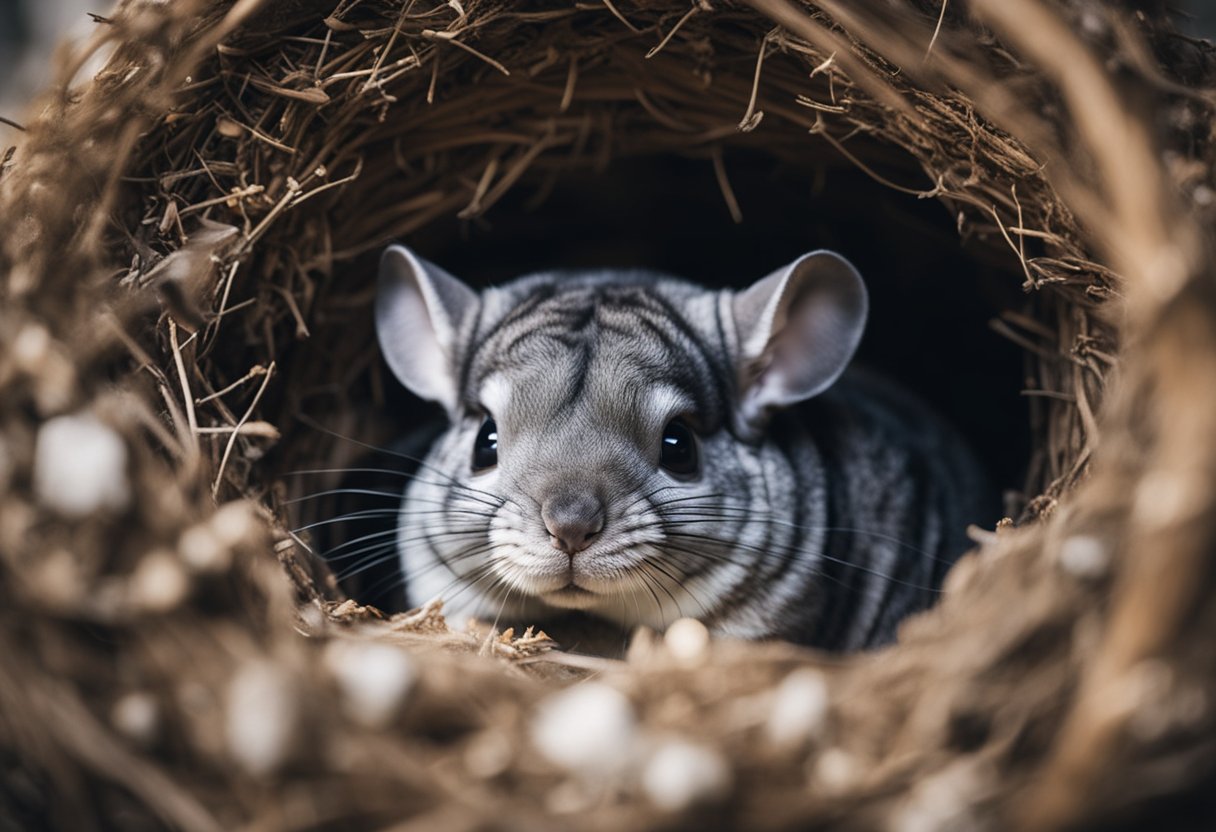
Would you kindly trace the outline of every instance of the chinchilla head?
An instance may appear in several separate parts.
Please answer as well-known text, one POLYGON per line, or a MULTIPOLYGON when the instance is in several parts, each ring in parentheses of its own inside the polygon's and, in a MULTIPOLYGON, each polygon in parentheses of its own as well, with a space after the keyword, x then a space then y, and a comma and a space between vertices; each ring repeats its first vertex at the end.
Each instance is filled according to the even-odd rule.
POLYGON ((389 367, 409 390, 444 407, 450 424, 405 492, 397 539, 412 603, 438 595, 471 615, 582 608, 627 622, 662 626, 681 614, 709 618, 744 578, 764 568, 761 548, 782 538, 771 518, 795 514, 807 495, 793 495, 766 429, 773 411, 817 395, 833 384, 847 366, 861 338, 867 312, 867 294, 858 272, 838 254, 812 252, 739 292, 710 290, 651 273, 614 271, 534 275, 480 293, 399 245, 382 255, 375 312, 377 334, 389 367))

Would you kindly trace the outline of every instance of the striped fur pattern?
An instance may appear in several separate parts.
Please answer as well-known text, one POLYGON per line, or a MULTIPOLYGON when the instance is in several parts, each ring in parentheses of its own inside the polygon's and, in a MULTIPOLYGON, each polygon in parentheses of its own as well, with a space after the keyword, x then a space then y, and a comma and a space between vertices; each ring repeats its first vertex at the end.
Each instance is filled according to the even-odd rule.
POLYGON ((799 317, 788 273, 758 284, 748 310, 744 293, 713 291, 671 277, 643 272, 555 273, 535 275, 477 293, 399 246, 385 254, 377 313, 380 338, 389 363, 410 389, 445 406, 450 423, 407 486, 400 509, 397 541, 411 605, 442 596, 452 616, 535 622, 578 609, 628 627, 643 624, 660 630, 680 617, 697 617, 717 634, 751 639, 778 638, 834 650, 858 650, 890 641, 901 618, 932 603, 946 569, 966 547, 963 528, 981 517, 979 470, 958 439, 922 405, 890 384, 852 371, 838 380, 861 332, 855 315, 842 325, 835 306, 799 317), (592 493, 602 506, 602 529, 587 547, 573 553, 558 549, 541 510, 554 495, 592 493), (664 427, 678 416, 694 430, 699 467, 693 476, 673 476, 658 464, 664 427), (488 417, 497 425, 497 464, 475 471, 470 456, 488 417), (793 351, 828 355, 827 368, 770 370, 793 351), (791 346, 774 345, 776 336, 799 325, 812 332, 791 346), (824 337, 853 344, 821 345, 824 337))

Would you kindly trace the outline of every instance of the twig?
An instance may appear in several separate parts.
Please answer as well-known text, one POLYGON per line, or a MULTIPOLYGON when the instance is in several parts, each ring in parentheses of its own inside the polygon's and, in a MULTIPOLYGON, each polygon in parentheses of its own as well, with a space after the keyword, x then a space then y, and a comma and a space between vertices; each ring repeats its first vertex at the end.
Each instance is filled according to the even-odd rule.
POLYGON ((212 400, 223 396, 252 379, 266 374, 266 368, 260 365, 255 365, 246 375, 222 389, 195 401, 196 405, 202 405, 212 400))
POLYGON ((768 45, 776 30, 770 30, 761 41, 760 48, 756 61, 751 92, 745 113, 740 121, 738 129, 742 132, 751 132, 759 125, 764 115, 763 111, 756 111, 756 106, 762 67, 768 45))
POLYGON ((211 490, 213 497, 217 496, 226 466, 241 428, 253 413, 266 389, 276 367, 276 363, 272 361, 268 367, 264 379, 252 401, 230 435, 223 455, 211 490))
POLYGON ((496 155, 490 159, 485 168, 475 187, 473 195, 467 206, 458 213, 459 218, 466 219, 482 213, 482 199, 488 190, 499 167, 500 157, 496 155))
POLYGON ((937 197, 945 191, 940 179, 933 189, 926 191, 913 189, 902 186, 880 175, 844 147, 842 143, 830 134, 823 123, 821 118, 817 116, 816 124, 809 132, 813 135, 819 135, 857 167, 871 178, 880 183, 900 192, 915 196, 921 199, 937 197))
POLYGON ((564 88, 563 93, 559 106, 559 112, 563 114, 567 112, 573 100, 574 92, 578 74, 578 61, 577 56, 572 54, 570 60, 566 83, 564 88))
POLYGON ((1024 255, 1024 248, 1015 243, 1005 228, 996 209, 995 205, 990 205, 989 210, 993 217, 1000 232, 1010 247, 1018 257, 1022 267, 1026 280, 1025 288, 1037 288, 1040 284, 1032 276, 1026 259, 1024 255))
POLYGON ((636 35, 642 31, 628 20, 616 7, 611 0, 603 0, 604 4, 615 17, 636 35))
POLYGON ((485 62, 506 76, 510 76, 509 70, 501 63, 456 38, 456 33, 437 31, 428 29, 422 31, 421 35, 425 38, 432 40, 446 42, 463 50, 485 62))
POLYGON ((939 15, 931 38, 925 53, 922 63, 927 62, 930 57, 941 30, 948 5, 948 0, 942 0, 939 15))
POLYGON ((198 432, 205 435, 214 435, 237 434, 244 436, 255 436, 266 438, 278 439, 281 435, 280 431, 271 423, 263 421, 251 421, 237 426, 227 426, 199 427, 198 432))
POLYGON ((733 221, 737 224, 741 223, 743 219, 741 209, 728 179, 724 164, 722 148, 720 144, 715 144, 711 152, 711 156, 715 174, 717 181, 724 198, 733 221))
POLYGON ((178 340, 176 323, 170 315, 168 319, 171 346, 182 389, 186 416, 191 436, 191 442, 189 448, 191 457, 196 457, 199 453, 197 438, 197 431, 198 427, 187 373, 178 340))
POLYGON ((693 5, 677 22, 662 40, 654 47, 645 54, 646 59, 652 58, 664 49, 671 39, 688 20, 701 10, 701 6, 693 5))
POLYGON ((219 204, 225 204, 264 192, 264 185, 254 184, 211 198, 193 204, 179 210, 179 216, 185 216, 219 204))

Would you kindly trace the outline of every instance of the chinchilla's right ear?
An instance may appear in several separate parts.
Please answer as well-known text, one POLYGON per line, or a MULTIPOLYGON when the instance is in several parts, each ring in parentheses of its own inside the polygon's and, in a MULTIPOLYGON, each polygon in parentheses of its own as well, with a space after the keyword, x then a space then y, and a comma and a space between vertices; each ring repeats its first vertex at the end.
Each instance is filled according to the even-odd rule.
POLYGON ((391 245, 381 257, 375 306, 376 331, 382 351, 391 370, 406 387, 421 398, 437 402, 453 417, 457 411, 459 400, 456 355, 461 325, 478 308, 479 296, 464 283, 400 245, 391 245))

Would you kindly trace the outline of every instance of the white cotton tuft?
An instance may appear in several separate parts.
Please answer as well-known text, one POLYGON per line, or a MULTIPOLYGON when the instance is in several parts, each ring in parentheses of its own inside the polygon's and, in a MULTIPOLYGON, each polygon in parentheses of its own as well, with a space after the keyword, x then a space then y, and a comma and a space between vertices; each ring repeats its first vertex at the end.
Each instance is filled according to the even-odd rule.
POLYGON ((855 784, 860 775, 860 767, 854 756, 840 748, 827 748, 813 765, 812 777, 820 787, 830 792, 843 792, 855 784))
POLYGON ((961 759, 918 781, 892 814, 889 823, 891 832, 979 832, 993 827, 992 822, 976 808, 989 792, 991 782, 973 761, 961 759))
POLYGON ((663 810, 675 812, 723 797, 730 787, 732 778, 729 766, 720 753, 709 748, 682 740, 669 740, 660 745, 649 759, 642 773, 642 787, 654 805, 663 810))
POLYGON ((132 602, 146 610, 157 612, 164 612, 175 608, 184 600, 190 589, 189 578, 182 564, 173 552, 159 549, 147 555, 141 560, 133 572, 130 584, 132 602))
POLYGON ((284 761, 290 751, 297 720, 297 705, 290 681, 286 674, 271 664, 263 662, 252 662, 243 667, 232 680, 228 691, 225 736, 230 753, 251 775, 262 776, 271 773, 284 761))
POLYGON ((147 692, 132 692, 124 695, 115 703, 111 712, 111 721, 117 729, 130 738, 144 745, 152 743, 156 737, 160 720, 159 708, 155 698, 147 692))
POLYGON ((1074 535, 1063 541, 1058 552, 1058 564, 1066 571, 1076 577, 1085 580, 1098 580, 1106 576, 1110 567, 1111 556, 1107 546, 1099 539, 1086 535, 1074 535))
POLYGON ((636 719, 632 705, 623 694, 603 683, 591 682, 579 685, 549 697, 543 702, 532 726, 531 737, 534 744, 544 757, 555 764, 589 775, 618 773, 628 766, 633 756, 636 734, 636 719))
POLYGON ((325 663, 337 682, 342 695, 343 710, 352 721, 369 728, 377 729, 386 727, 392 722, 417 677, 417 672, 412 659, 402 650, 386 644, 345 641, 335 641, 326 648, 325 663))
POLYGON ((89 413, 53 417, 39 429, 36 440, 34 464, 34 489, 43 504, 62 515, 70 517, 84 517, 99 511, 119 512, 129 504, 132 494, 127 473, 128 452, 124 441, 114 430, 89 413))
POLYGON ((706 626, 699 621, 689 618, 683 618, 676 621, 666 630, 664 641, 668 650, 677 663, 686 667, 696 666, 704 661, 709 652, 710 636, 706 626))
POLYGON ((183 561, 191 568, 199 572, 222 572, 231 565, 232 557, 231 550, 217 534, 210 523, 204 521, 187 528, 181 535, 178 542, 178 550, 183 561))
POLYGON ((222 505, 213 515, 209 524, 215 536, 221 544, 228 548, 235 547, 249 540, 256 534, 257 526, 253 508, 249 502, 244 500, 237 500, 222 505))
POLYGON ((766 727, 766 735, 772 744, 785 747, 797 745, 822 732, 828 711, 829 697, 827 684, 823 672, 809 668, 803 668, 791 672, 776 688, 766 727))

